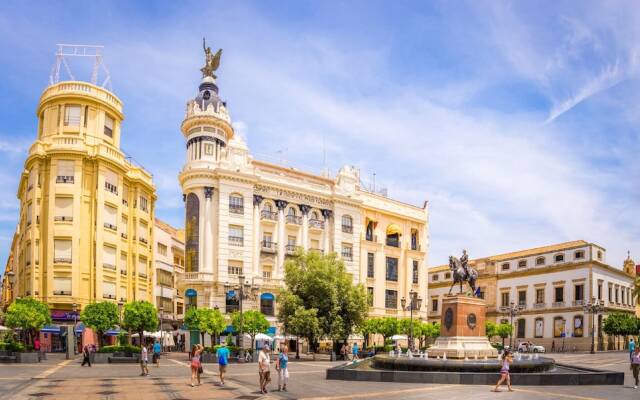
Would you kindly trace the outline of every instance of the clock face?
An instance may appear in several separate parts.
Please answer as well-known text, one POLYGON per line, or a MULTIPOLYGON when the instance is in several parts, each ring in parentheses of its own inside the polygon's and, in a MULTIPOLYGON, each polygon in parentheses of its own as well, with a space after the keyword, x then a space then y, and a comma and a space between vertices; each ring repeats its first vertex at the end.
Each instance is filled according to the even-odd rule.
POLYGON ((474 329, 476 326, 477 321, 476 319, 476 315, 472 313, 468 315, 467 320, 467 324, 470 329, 474 329))
POLYGON ((204 91, 203 95, 203 99, 205 100, 209 100, 210 98, 210 93, 207 89, 206 91, 204 91))
POLYGON ((447 330, 448 330, 451 328, 453 321, 453 312, 452 308, 448 307, 445 313, 444 323, 447 330))

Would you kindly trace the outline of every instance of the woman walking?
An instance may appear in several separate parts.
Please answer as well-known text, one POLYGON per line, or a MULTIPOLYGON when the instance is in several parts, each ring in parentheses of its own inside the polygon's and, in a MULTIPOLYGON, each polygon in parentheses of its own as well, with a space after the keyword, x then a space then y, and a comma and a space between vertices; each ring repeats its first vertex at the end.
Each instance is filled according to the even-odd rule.
POLYGON ((510 380, 509 369, 510 364, 513 360, 510 351, 505 349, 503 353, 502 360, 502 367, 500 371, 501 376, 494 389, 492 390, 495 392, 500 392, 499 387, 504 381, 506 381, 508 389, 511 393, 514 391, 511 386, 510 380))
POLYGON ((201 355, 203 348, 200 344, 196 344, 192 349, 191 360, 190 369, 191 367, 191 387, 197 386, 193 382, 197 382, 198 387, 200 384, 200 376, 202 372, 201 355))
POLYGON ((278 356, 276 364, 276 368, 278 375, 278 391, 287 391, 287 384, 289 376, 288 367, 288 348, 286 345, 282 347, 281 351, 278 356))
POLYGON ((267 394, 267 385, 271 382, 270 375, 270 367, 269 346, 265 344, 259 354, 258 364, 259 368, 260 388, 262 394, 267 394))
POLYGON ((639 381, 640 363, 640 347, 635 347, 631 357, 631 366, 633 374, 635 381, 634 385, 634 389, 638 388, 639 381))

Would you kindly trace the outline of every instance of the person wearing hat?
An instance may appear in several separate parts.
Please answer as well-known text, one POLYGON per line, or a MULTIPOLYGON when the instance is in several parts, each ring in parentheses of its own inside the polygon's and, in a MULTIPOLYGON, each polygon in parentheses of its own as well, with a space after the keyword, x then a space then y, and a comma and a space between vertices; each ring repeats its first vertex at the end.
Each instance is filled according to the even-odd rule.
POLYGON ((216 355, 218 360, 219 368, 220 382, 220 386, 224 386, 224 379, 228 362, 229 355, 229 351, 227 347, 225 342, 223 342, 216 352, 216 355))
POLYGON ((270 375, 270 359, 269 354, 270 348, 266 343, 262 348, 259 354, 258 362, 260 383, 260 389, 262 394, 267 394, 267 385, 271 382, 270 375))

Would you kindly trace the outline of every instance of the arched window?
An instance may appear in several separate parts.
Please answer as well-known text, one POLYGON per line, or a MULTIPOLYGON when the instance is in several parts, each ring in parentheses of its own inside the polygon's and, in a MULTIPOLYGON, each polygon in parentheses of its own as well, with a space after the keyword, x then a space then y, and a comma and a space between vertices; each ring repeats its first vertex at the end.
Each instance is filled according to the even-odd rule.
POLYGON ((270 203, 265 203, 265 205, 263 207, 263 211, 271 212, 273 211, 273 207, 272 206, 270 203))
POLYGON ((243 214, 244 212, 244 198, 239 194, 231 194, 229 197, 229 209, 230 213, 239 214, 243 214))
POLYGON ((400 239, 401 231, 398 225, 394 224, 390 224, 387 228, 386 233, 386 242, 387 246, 400 247, 400 239))
POLYGON ((287 215, 292 216, 296 216, 296 212, 294 208, 292 207, 291 206, 288 210, 287 215))
POLYGON ((315 211, 314 210, 311 214, 311 219, 314 220, 319 220, 319 217, 317 212, 315 211))
POLYGON ((286 221, 287 223, 299 225, 302 223, 302 218, 298 216, 295 207, 291 207, 287 209, 286 221))
POLYGON ((351 216, 349 215, 343 215, 342 218, 342 232, 349 233, 353 233, 353 220, 351 216))
POLYGON ((374 232, 374 222, 370 220, 369 220, 367 224, 366 231, 366 240, 369 241, 373 241, 374 239, 373 230, 374 232))
POLYGON ((273 316, 274 314, 274 295, 271 293, 263 293, 260 297, 260 312, 267 316, 273 316))
POLYGON ((564 262, 564 254, 560 253, 561 254, 556 254, 554 257, 555 262, 564 262))
POLYGON ((545 265, 545 257, 539 257, 537 258, 536 259, 536 265, 541 266, 541 265, 545 265))
POLYGON ((574 318, 573 333, 574 337, 582 337, 583 335, 583 316, 581 315, 575 315, 574 318))
POLYGON ((185 250, 185 272, 199 272, 199 200, 196 194, 192 193, 188 193, 186 201, 185 250))

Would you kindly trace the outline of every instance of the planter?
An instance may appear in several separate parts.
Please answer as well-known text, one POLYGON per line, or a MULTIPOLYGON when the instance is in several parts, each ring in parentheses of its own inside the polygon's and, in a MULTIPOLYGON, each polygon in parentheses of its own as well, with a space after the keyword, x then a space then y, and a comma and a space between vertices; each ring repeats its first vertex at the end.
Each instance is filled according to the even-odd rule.
POLYGON ((140 354, 127 353, 119 352, 115 352, 109 357, 108 358, 108 363, 138 363, 140 358, 140 354))
POLYGON ((109 357, 113 357, 114 353, 92 353, 90 357, 92 364, 94 363, 99 364, 104 364, 109 363, 109 357))
POLYGON ((25 353, 19 352, 21 353, 14 353, 12 354, 16 356, 16 362, 19 363, 40 363, 39 354, 34 352, 29 353, 25 353))

